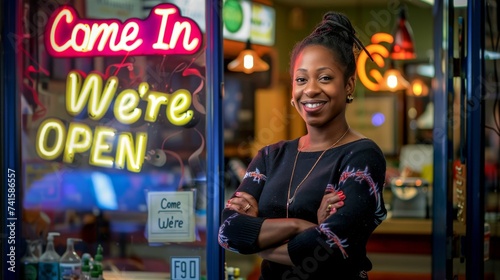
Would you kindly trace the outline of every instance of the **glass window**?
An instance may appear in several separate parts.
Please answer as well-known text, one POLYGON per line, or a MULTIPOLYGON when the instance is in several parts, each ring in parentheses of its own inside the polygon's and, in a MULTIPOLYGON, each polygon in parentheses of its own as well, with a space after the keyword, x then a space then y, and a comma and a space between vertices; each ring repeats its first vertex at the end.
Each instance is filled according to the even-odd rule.
MULTIPOLYGON (((143 280, 143 272, 165 279, 175 268, 178 274, 186 272, 185 265, 197 266, 199 275, 206 274, 206 215, 205 84, 205 40, 200 19, 194 19, 187 14, 198 14, 204 22, 204 12, 186 11, 173 4, 131 0, 111 1, 76 1, 74 5, 61 5, 62 1, 25 1, 22 34, 20 64, 22 69, 19 81, 22 122, 22 166, 23 240, 28 240, 31 249, 23 252, 40 258, 39 273, 50 273, 50 266, 42 267, 49 234, 53 238, 54 249, 61 258, 61 264, 72 261, 64 256, 71 241, 79 258, 91 256, 90 265, 99 263, 101 247, 103 273, 107 280, 125 272, 143 280), (183 265, 173 268, 170 263, 178 258, 183 265)), ((87 270, 73 265, 60 269, 61 275, 72 269, 87 270)))

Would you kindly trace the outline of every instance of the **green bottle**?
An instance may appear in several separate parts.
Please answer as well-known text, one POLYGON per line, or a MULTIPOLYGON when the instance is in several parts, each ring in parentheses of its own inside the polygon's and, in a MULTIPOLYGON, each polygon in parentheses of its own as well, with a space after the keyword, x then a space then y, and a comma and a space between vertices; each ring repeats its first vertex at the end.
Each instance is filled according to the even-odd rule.
POLYGON ((98 272, 98 274, 97 276, 99 280, 103 280, 103 269, 102 265, 103 259, 103 247, 99 244, 97 248, 97 251, 95 256, 94 257, 94 266, 98 272))
POLYGON ((90 270, 91 272, 90 265, 90 259, 88 258, 83 258, 83 264, 81 269, 81 273, 80 280, 90 280, 90 270))

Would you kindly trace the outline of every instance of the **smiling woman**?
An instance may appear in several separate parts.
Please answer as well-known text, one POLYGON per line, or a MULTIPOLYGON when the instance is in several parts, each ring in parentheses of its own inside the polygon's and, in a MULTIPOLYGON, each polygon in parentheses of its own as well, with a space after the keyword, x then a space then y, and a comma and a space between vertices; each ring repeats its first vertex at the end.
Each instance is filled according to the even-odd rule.
POLYGON ((385 175, 385 161, 382 151, 373 141, 350 128, 345 116, 346 107, 352 102, 355 84, 355 54, 364 48, 357 38, 348 17, 336 12, 328 12, 313 32, 294 47, 291 57, 292 95, 291 103, 306 124, 307 134, 295 139, 279 141, 262 148, 252 160, 238 188, 228 201, 222 214, 223 222, 219 229, 219 244, 227 250, 243 254, 258 254, 262 259, 260 279, 271 279, 300 278, 319 279, 330 274, 337 279, 366 279, 372 265, 366 254, 366 243, 373 230, 386 218, 386 211, 382 194, 385 175))

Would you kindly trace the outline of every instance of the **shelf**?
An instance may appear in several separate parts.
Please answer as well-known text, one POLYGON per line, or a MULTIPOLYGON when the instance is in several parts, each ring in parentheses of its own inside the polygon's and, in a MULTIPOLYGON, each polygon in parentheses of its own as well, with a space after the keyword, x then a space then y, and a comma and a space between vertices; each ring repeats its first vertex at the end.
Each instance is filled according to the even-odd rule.
MULTIPOLYGON (((397 234, 406 235, 404 234, 413 235, 432 235, 432 219, 404 218, 389 218, 384 221, 375 229, 374 234, 397 234)), ((454 231, 458 233, 465 233, 465 225, 457 221, 454 221, 453 226, 454 231)), ((491 236, 500 236, 500 232, 498 232, 498 226, 494 226, 490 223, 491 236)))
POLYGON ((394 234, 431 235, 432 231, 432 220, 428 219, 413 219, 393 218, 389 218, 381 223, 375 230, 373 234, 394 234))

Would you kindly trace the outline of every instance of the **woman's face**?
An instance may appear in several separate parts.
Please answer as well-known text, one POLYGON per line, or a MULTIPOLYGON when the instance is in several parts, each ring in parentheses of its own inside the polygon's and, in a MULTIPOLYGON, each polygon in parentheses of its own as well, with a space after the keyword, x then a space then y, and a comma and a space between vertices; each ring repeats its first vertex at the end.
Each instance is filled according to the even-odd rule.
POLYGON ((295 107, 308 126, 321 127, 328 124, 336 119, 344 121, 345 108, 346 104, 346 97, 348 93, 352 93, 354 89, 354 76, 350 77, 346 83, 344 83, 344 67, 336 62, 335 58, 332 52, 323 46, 317 45, 311 45, 304 48, 297 58, 294 64, 292 85, 293 99, 295 103, 295 107))

